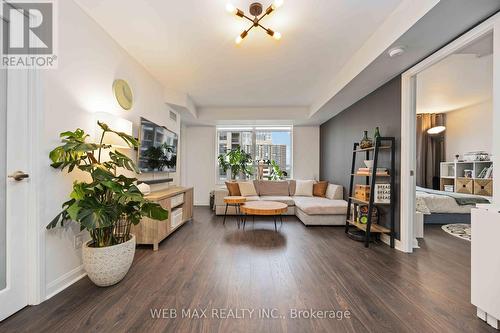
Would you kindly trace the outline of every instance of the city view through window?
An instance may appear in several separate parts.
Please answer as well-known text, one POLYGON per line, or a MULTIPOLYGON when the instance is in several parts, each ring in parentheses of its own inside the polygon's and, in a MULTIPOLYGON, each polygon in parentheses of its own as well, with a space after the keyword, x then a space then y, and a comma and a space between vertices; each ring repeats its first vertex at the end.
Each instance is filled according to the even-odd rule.
MULTIPOLYGON (((217 155, 224 154, 230 150, 235 149, 239 146, 243 150, 252 156, 254 174, 254 178, 259 161, 275 161, 281 170, 286 172, 288 179, 292 174, 292 127, 283 127, 275 128, 258 127, 250 128, 218 128, 217 135, 218 148, 217 155)), ((218 173, 218 181, 224 181, 231 178, 230 171, 224 172, 224 170, 217 165, 218 173)))

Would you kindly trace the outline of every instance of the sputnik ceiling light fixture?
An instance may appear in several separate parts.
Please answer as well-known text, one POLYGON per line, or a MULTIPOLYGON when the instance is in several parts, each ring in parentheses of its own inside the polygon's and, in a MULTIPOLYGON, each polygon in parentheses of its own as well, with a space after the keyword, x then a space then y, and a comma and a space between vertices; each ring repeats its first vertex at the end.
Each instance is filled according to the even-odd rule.
POLYGON ((247 36, 249 31, 255 27, 260 27, 265 30, 267 34, 277 40, 281 40, 281 33, 272 30, 261 25, 260 22, 263 18, 270 14, 278 8, 282 6, 284 1, 282 0, 276 0, 263 12, 263 6, 260 2, 255 2, 250 5, 249 10, 250 14, 255 17, 253 19, 245 14, 243 11, 237 8, 230 3, 226 4, 226 10, 230 13, 242 18, 245 18, 251 22, 253 22, 251 26, 240 34, 235 40, 236 44, 240 44, 245 37, 247 36))

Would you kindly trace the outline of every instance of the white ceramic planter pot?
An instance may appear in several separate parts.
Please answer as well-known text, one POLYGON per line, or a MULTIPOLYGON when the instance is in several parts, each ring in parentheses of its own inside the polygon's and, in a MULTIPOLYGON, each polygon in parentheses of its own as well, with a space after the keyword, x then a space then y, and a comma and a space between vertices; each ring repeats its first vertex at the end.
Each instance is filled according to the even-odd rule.
POLYGON ((101 287, 111 286, 121 281, 127 273, 133 261, 135 252, 136 243, 136 239, 134 235, 130 235, 132 236, 130 240, 124 243, 108 247, 100 248, 94 248, 88 246, 91 241, 87 242, 82 249, 82 256, 84 267, 88 275, 92 282, 101 287))

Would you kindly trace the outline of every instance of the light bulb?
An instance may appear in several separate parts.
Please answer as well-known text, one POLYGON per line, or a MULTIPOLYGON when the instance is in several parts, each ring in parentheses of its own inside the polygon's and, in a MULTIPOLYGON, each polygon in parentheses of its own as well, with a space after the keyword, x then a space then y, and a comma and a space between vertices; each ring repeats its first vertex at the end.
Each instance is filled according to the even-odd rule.
POLYGON ((280 7, 284 4, 284 0, 275 0, 273 3, 273 8, 275 9, 280 7))
POLYGON ((275 32, 273 36, 274 39, 276 40, 280 40, 282 36, 280 32, 275 32))
POLYGON ((240 44, 242 41, 243 40, 241 36, 237 36, 239 37, 236 37, 235 42, 236 44, 240 44))
POLYGON ((237 8, 233 5, 231 3, 227 3, 226 6, 226 10, 228 13, 235 14, 237 13, 237 8))

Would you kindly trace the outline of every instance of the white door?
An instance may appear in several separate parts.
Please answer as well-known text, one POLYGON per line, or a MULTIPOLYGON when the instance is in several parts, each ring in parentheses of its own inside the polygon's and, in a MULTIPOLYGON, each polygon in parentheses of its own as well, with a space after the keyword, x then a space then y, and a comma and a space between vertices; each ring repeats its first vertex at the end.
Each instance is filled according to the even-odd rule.
POLYGON ((28 112, 29 107, 28 90, 28 72, 24 70, 10 70, 0 69, 0 321, 26 306, 28 302, 27 249, 28 207, 28 193, 29 181, 28 174, 23 173, 29 171, 29 153, 28 112))

